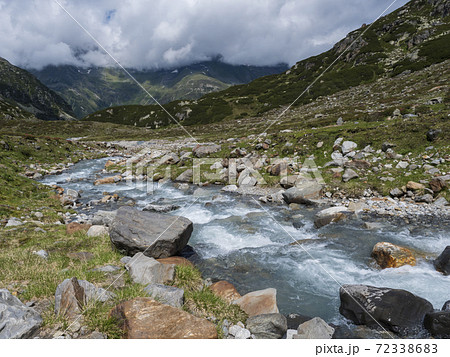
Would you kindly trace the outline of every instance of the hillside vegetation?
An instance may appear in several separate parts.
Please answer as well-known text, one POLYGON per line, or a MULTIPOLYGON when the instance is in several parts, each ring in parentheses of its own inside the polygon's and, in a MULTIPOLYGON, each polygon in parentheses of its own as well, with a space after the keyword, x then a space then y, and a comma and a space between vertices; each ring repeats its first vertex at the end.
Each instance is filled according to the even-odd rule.
MULTIPOLYGON (((359 29, 354 31, 328 51, 299 62, 283 74, 273 75, 260 78, 248 84, 231 87, 219 93, 212 93, 194 101, 175 101, 163 106, 171 115, 185 125, 216 123, 226 119, 239 119, 260 116, 267 112, 288 106, 299 96, 304 93, 294 104, 298 106, 312 102, 314 99, 360 85, 403 75, 417 71, 450 58, 450 23, 448 2, 441 0, 413 0, 403 7, 379 20, 370 27, 364 25, 359 29)), ((159 106, 151 105, 141 107, 111 108, 89 115, 83 120, 107 122, 155 128, 174 123, 171 117, 159 106)))

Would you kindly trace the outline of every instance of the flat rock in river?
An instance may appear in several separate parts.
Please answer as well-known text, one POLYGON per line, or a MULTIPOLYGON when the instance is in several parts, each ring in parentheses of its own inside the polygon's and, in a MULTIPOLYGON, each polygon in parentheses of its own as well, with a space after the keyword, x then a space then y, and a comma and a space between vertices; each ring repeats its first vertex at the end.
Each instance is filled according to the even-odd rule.
POLYGON ((139 252, 143 252, 147 256, 155 258, 166 258, 174 255, 186 246, 193 231, 193 225, 191 221, 186 218, 178 216, 168 215, 152 212, 145 212, 129 207, 121 207, 118 211, 111 225, 110 232, 110 239, 117 249, 129 255, 133 255, 139 252))
POLYGON ((276 296, 277 290, 272 288, 251 292, 234 301, 234 303, 240 306, 242 310, 250 316, 254 316, 264 314, 275 313, 279 312, 277 305, 276 296))

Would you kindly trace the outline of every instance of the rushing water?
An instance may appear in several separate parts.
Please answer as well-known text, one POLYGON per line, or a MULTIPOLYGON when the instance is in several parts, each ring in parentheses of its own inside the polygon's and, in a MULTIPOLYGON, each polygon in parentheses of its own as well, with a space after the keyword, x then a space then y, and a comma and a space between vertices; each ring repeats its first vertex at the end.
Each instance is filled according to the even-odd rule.
MULTIPOLYGON (((194 223, 194 231, 189 243, 200 257, 196 263, 206 277, 228 280, 233 283, 241 294, 270 287, 276 288, 280 312, 319 316, 330 322, 339 323, 343 319, 339 314, 339 284, 367 284, 382 287, 401 288, 427 299, 438 309, 450 298, 450 279, 435 271, 430 260, 420 259, 416 267, 406 266, 400 268, 380 270, 373 263, 370 257, 371 250, 377 242, 386 241, 416 249, 429 258, 435 258, 450 242, 449 227, 420 227, 396 226, 386 223, 380 230, 372 231, 363 228, 363 221, 355 219, 317 229, 313 225, 314 210, 306 208, 298 211, 291 211, 284 207, 268 205, 261 206, 255 199, 220 192, 220 187, 207 187, 205 197, 193 197, 192 190, 185 192, 178 190, 169 183, 160 187, 151 194, 147 193, 144 185, 133 187, 125 184, 93 186, 93 181, 101 175, 106 159, 80 162, 60 176, 47 176, 42 182, 82 191, 82 203, 102 197, 104 191, 117 194, 125 200, 133 198, 138 208, 150 203, 166 204, 170 203, 182 206, 172 214, 185 216, 194 223), (294 221, 305 224, 298 229, 293 226, 294 221), (301 241, 303 245, 290 245, 296 241, 301 241)), ((112 209, 117 207, 100 205, 96 209, 112 209)))

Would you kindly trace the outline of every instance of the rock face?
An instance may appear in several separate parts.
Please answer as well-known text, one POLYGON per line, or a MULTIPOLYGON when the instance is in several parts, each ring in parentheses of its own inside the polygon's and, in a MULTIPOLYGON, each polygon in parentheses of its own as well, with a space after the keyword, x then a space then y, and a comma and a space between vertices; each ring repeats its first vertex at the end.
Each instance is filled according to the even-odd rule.
POLYGON ((179 309, 166 305, 160 303, 149 298, 138 298, 124 302, 115 307, 109 314, 118 320, 120 326, 124 331, 127 338, 132 339, 213 339, 217 338, 217 332, 214 324, 204 319, 198 318, 179 309))
POLYGON ((221 150, 221 146, 220 145, 212 144, 214 145, 200 146, 196 146, 198 147, 194 148, 193 153, 197 158, 202 158, 217 152, 221 150))
POLYGON ((216 295, 222 298, 230 303, 236 300, 241 298, 241 296, 234 286, 234 285, 226 281, 220 281, 211 285, 210 288, 213 292, 216 295))
POLYGON ((300 187, 302 188, 293 187, 287 190, 282 194, 284 201, 288 204, 294 203, 301 204, 310 204, 312 199, 319 199, 321 195, 322 191, 322 185, 315 182, 312 182, 311 184, 300 187))
POLYGON ((74 318, 80 314, 82 306, 92 301, 99 301, 103 302, 107 301, 115 296, 114 294, 105 290, 106 289, 99 288, 87 281, 78 279, 74 277, 74 278, 64 280, 63 282, 58 285, 55 294, 55 314, 63 315, 69 318, 74 318))
POLYGON ((243 296, 239 299, 233 302, 242 308, 241 309, 245 312, 250 316, 254 316, 263 314, 278 313, 279 311, 277 306, 276 297, 276 289, 270 288, 267 289, 251 292, 243 296))
POLYGON ((347 207, 343 206, 339 206, 335 207, 331 207, 327 209, 325 209, 321 211, 316 214, 314 224, 316 228, 319 228, 324 226, 333 222, 337 222, 345 218, 346 217, 346 213, 349 213, 347 207))
POLYGON ((425 327, 433 336, 443 338, 450 338, 450 311, 441 311, 439 312, 433 312, 426 315, 424 322, 425 327))
POLYGON ((180 308, 183 306, 184 298, 184 290, 175 287, 158 284, 149 284, 144 289, 149 295, 149 296, 162 303, 173 307, 180 308))
POLYGON ((424 299, 404 290, 385 288, 379 288, 371 286, 361 285, 344 285, 340 290, 340 297, 341 301, 340 310, 341 314, 355 323, 359 325, 366 325, 370 327, 378 327, 377 321, 382 326, 394 332, 404 335, 416 332, 422 325, 425 315, 433 311, 433 307, 431 303, 424 299))
POLYGON ((131 255, 141 252, 150 257, 157 258, 166 258, 174 255, 186 246, 193 231, 193 225, 191 221, 186 218, 177 216, 167 215, 151 212, 142 212, 130 207, 121 207, 118 211, 111 225, 110 232, 110 237, 112 242, 119 250, 131 255))
POLYGON ((437 271, 441 272, 445 275, 450 275, 450 246, 447 246, 445 249, 438 258, 434 261, 434 265, 437 271))
POLYGON ((300 325, 297 330, 297 334, 292 337, 295 339, 331 339, 335 330, 319 317, 316 317, 300 325))
POLYGON ((140 252, 135 254, 132 258, 125 266, 129 273, 132 279, 135 283, 144 284, 152 284, 150 283, 163 284, 172 281, 174 277, 175 271, 175 265, 171 264, 162 264, 157 261, 153 258, 148 257, 140 252))
POLYGON ((37 332, 43 321, 40 315, 35 310, 24 305, 19 299, 14 296, 6 289, 0 289, 0 339, 19 339, 30 338, 37 332))
POLYGON ((395 245, 391 243, 385 242, 380 242, 375 245, 371 254, 381 268, 394 268, 399 267, 405 265, 416 266, 416 259, 412 251, 406 248, 395 245))
POLYGON ((287 330, 287 321, 286 317, 281 314, 277 313, 271 314, 266 314, 249 317, 246 323, 247 329, 258 339, 279 339, 283 337, 287 330))

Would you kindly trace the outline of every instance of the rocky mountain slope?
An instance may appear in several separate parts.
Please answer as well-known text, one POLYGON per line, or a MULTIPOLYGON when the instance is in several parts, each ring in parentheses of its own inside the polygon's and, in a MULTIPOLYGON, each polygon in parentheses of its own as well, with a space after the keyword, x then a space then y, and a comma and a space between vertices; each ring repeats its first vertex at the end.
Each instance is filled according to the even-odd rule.
POLYGON ((44 85, 30 73, 20 68, 14 66, 4 59, 0 57, 0 115, 7 119, 20 118, 29 117, 33 115, 40 119, 49 120, 73 119, 73 114, 71 106, 57 94, 44 85))
MULTIPOLYGON (((232 87, 222 92, 209 94, 196 101, 175 101, 164 106, 171 114, 185 125, 192 125, 219 122, 225 119, 237 119, 260 116, 268 111, 285 107, 291 104, 299 95, 304 94, 295 102, 295 106, 309 103, 317 98, 359 85, 404 75, 422 69, 450 58, 450 31, 449 2, 444 0, 413 0, 401 8, 382 18, 371 26, 365 25, 349 34, 329 51, 299 62, 283 74, 262 77, 248 84, 232 87), (319 80, 314 82, 320 76, 319 80)), ((173 123, 172 119, 157 105, 113 108, 88 115, 85 120, 101 121, 155 128, 173 123)))
MULTIPOLYGON (((46 85, 58 93, 70 103, 74 109, 76 116, 80 118, 99 110, 112 106, 128 104, 153 104, 151 99, 120 68, 80 68, 73 66, 49 66, 41 70, 32 70, 30 71, 46 85)), ((281 73, 287 69, 287 65, 268 66, 264 67, 226 64, 217 59, 216 60, 185 66, 178 68, 154 70, 128 70, 159 102, 166 103, 179 99, 197 99, 206 94, 226 89, 232 85, 247 83, 262 76, 281 73)))

